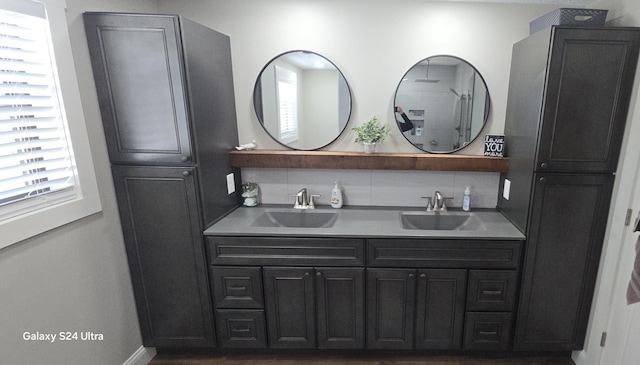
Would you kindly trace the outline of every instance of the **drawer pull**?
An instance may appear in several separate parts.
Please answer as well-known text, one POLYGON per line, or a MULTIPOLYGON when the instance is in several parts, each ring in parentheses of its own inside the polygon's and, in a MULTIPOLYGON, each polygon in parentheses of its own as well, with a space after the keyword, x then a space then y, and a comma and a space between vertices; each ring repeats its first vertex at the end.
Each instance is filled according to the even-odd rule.
POLYGON ((483 335, 487 336, 489 335, 493 336, 497 335, 497 331, 479 331, 478 333, 479 335, 483 335))
POLYGON ((486 295, 501 295, 503 292, 500 290, 483 290, 483 292, 482 293, 486 295))
POLYGON ((233 328, 232 331, 235 332, 246 333, 250 332, 250 328, 233 328))
POLYGON ((247 289, 247 287, 245 286, 231 286, 226 288, 229 290, 243 290, 243 291, 247 289))

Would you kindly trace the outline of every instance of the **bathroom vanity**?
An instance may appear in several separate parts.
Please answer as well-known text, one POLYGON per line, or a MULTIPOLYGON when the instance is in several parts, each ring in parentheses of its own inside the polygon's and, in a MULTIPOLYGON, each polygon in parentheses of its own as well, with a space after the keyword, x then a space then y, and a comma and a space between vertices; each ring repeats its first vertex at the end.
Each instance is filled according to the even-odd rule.
MULTIPOLYGON (((568 351, 582 349, 607 219, 608 208, 640 44, 640 30, 551 28, 515 45, 505 131, 509 159, 478 156, 385 153, 373 155, 339 151, 232 151, 238 143, 229 37, 178 16, 102 13, 85 13, 84 19, 144 345, 163 348, 367 349, 517 351, 568 351), (397 170, 486 171, 502 173, 497 210, 430 212, 415 208, 351 207, 336 209, 295 210, 289 205, 238 209, 241 167, 397 170)), ((270 114, 263 102, 272 92, 266 83, 253 93, 258 117, 270 114)), ((351 94, 335 107, 341 116, 350 115, 351 94)), ((320 144, 330 143, 345 129, 348 120, 338 119, 338 133, 320 144)), ((336 94, 347 94, 346 78, 336 84, 336 94)))
POLYGON ((205 231, 207 258, 214 301, 218 345, 223 348, 411 349, 456 350, 506 350, 510 348, 512 322, 524 236, 498 212, 490 210, 471 212, 426 212, 412 208, 357 208, 300 210, 279 206, 240 208, 205 231))

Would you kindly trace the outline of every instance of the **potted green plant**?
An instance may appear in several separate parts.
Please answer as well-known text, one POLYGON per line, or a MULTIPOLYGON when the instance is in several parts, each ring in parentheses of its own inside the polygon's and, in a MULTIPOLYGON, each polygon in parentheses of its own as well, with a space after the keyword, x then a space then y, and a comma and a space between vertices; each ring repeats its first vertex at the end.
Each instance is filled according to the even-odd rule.
POLYGON ((361 125, 352 128, 356 134, 355 142, 358 143, 362 142, 363 144, 365 153, 374 153, 376 143, 384 143, 387 136, 391 133, 387 125, 380 124, 379 119, 374 115, 373 118, 361 125))

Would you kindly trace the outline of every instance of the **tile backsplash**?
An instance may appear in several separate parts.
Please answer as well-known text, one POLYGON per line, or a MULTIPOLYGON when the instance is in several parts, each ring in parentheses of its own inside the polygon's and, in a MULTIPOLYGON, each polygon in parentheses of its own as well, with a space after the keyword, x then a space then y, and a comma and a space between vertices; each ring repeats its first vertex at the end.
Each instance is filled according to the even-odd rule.
POLYGON ((420 197, 433 196, 437 189, 445 196, 454 198, 447 203, 450 207, 461 208, 465 185, 471 186, 471 208, 496 208, 500 173, 488 172, 405 171, 385 170, 341 170, 319 169, 298 169, 288 168, 280 169, 246 168, 241 171, 243 182, 256 182, 260 187, 263 204, 293 204, 295 194, 302 188, 307 188, 309 193, 321 195, 316 201, 319 205, 328 205, 334 181, 338 181, 342 189, 344 205, 375 206, 400 206, 419 207, 426 206, 426 200, 420 197))

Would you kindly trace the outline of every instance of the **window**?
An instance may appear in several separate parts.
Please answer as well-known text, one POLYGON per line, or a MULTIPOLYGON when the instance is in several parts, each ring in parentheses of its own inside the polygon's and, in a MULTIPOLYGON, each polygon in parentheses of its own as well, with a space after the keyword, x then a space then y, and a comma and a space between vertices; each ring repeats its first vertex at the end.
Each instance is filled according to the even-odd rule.
POLYGON ((0 237, 0 248, 99 211, 100 207, 79 95, 64 12, 64 2, 60 0, 44 0, 40 2, 25 0, 0 0, 0 237))
POLYGON ((66 135, 65 121, 61 108, 49 50, 50 43, 46 26, 46 19, 0 9, 0 206, 2 206, 74 189, 75 181, 72 158, 66 135))
POLYGON ((281 142, 286 143, 292 142, 298 140, 298 108, 297 95, 298 91, 297 84, 297 77, 296 73, 276 65, 277 95, 277 100, 279 123, 279 138, 281 142))

